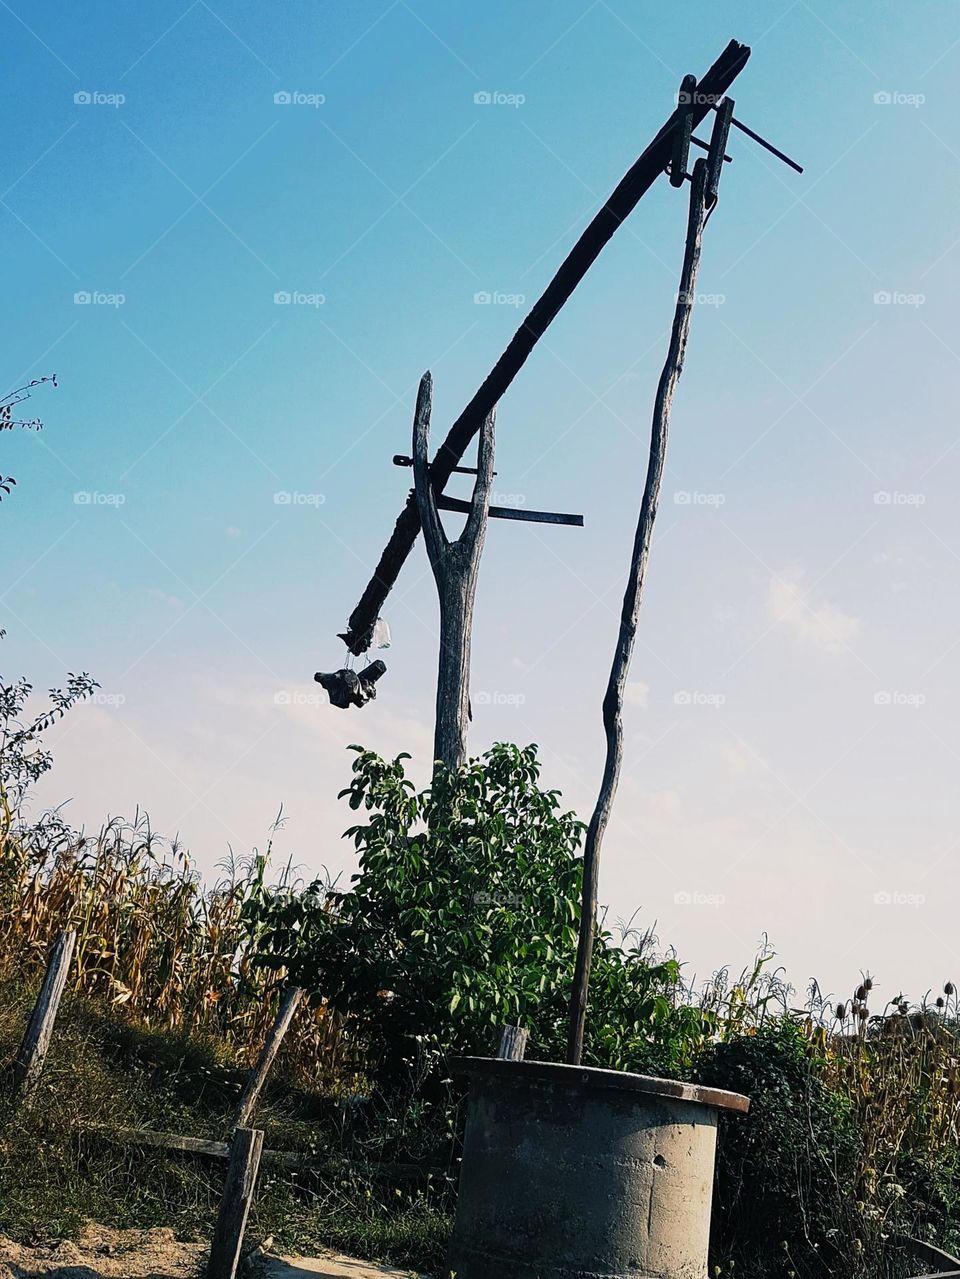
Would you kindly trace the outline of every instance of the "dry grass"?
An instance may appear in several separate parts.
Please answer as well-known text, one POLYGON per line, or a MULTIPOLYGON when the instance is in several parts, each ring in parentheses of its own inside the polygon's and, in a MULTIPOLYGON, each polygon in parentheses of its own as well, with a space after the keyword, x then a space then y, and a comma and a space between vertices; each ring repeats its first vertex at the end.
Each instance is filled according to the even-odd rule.
POLYGON ((858 1138, 853 1197, 861 1212, 858 1227, 865 1244, 883 1242, 892 1226, 916 1210, 918 1221, 932 1221, 938 1214, 955 1215, 954 1163, 960 1140, 960 1008, 952 982, 946 983, 943 994, 914 1008, 900 995, 877 1014, 870 1011, 872 983, 867 977, 849 1000, 831 1009, 831 1025, 824 1016, 810 1032, 812 1046, 819 1058, 827 1086, 846 1099, 858 1138), (946 1202, 916 1202, 915 1170, 928 1170, 922 1181, 932 1187, 938 1179, 937 1170, 945 1165, 946 1202))
MULTIPOLYGON (((264 891, 269 852, 225 865, 215 884, 204 886, 186 853, 156 836, 144 816, 129 823, 113 820, 92 837, 79 835, 52 813, 35 825, 16 827, 0 844, 0 976, 38 977, 58 931, 75 928, 78 936, 69 989, 111 1008, 133 1026, 168 1031, 189 1031, 216 1037, 240 1065, 250 1063, 274 1018, 284 982, 283 975, 255 966, 256 935, 244 917, 244 907, 264 891)), ((277 1066, 291 1081, 304 1086, 350 1086, 362 1066, 338 1018, 323 1006, 303 1005, 296 1015, 277 1066)))

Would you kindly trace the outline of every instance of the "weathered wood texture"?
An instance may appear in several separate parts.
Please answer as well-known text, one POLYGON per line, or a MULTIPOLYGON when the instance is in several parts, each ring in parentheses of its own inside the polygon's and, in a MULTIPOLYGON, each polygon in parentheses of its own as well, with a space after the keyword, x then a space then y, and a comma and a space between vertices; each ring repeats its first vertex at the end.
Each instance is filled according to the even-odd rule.
POLYGON ((233 1123, 234 1128, 247 1127, 252 1115, 282 1042, 305 993, 300 987, 289 987, 285 994, 277 1015, 239 1100, 233 1123))
POLYGON ((36 1087, 52 1037, 61 1000, 67 981, 76 940, 75 931, 62 931, 58 936, 51 953, 41 990, 15 1061, 13 1075, 15 1093, 25 1101, 36 1087))
POLYGON ((487 528, 489 494, 493 476, 495 408, 488 413, 480 438, 477 477, 462 535, 452 543, 447 537, 440 520, 435 493, 428 473, 428 451, 433 379, 428 371, 421 380, 414 419, 413 444, 415 492, 431 566, 437 586, 440 610, 440 636, 434 748, 434 761, 453 772, 466 760, 468 727, 470 715, 469 686, 473 615, 479 565, 487 528))
MULTIPOLYGON (((112 1144, 156 1148, 208 1158, 229 1159, 231 1154, 231 1142, 198 1138, 154 1130, 135 1128, 118 1128, 108 1125, 90 1124, 82 1130, 112 1144)), ((261 1161, 289 1169, 300 1169, 320 1167, 315 1156, 309 1152, 283 1151, 264 1148, 261 1153, 261 1161)))
MULTIPOLYGON (((670 160, 674 130, 684 114, 680 103, 589 224, 476 393, 453 424, 430 468, 430 479, 435 492, 439 495, 472 439, 523 366, 535 346, 601 252, 670 160)), ((341 636, 353 653, 361 653, 368 648, 371 630, 421 528, 417 499, 412 494, 402 511, 373 575, 341 636)), ((692 113, 692 124, 695 128, 721 98, 743 68, 751 54, 749 48, 733 40, 699 82, 692 113)))
POLYGON ((693 110, 697 85, 695 75, 686 75, 683 79, 678 97, 679 121, 673 132, 672 151, 670 165, 670 183, 676 188, 681 187, 685 178, 693 129, 693 110))
POLYGON ((592 954, 595 940, 600 849, 619 781, 623 751, 622 715, 624 691, 636 637, 638 617, 665 462, 671 406, 684 361, 700 257, 702 234, 707 212, 705 200, 708 161, 701 159, 694 165, 682 272, 669 347, 656 395, 646 478, 615 650, 602 710, 606 744, 605 766, 596 804, 587 832, 584 851, 583 892, 578 949, 571 1002, 567 1062, 577 1065, 581 1062, 592 954))
POLYGON ((706 203, 711 206, 717 199, 719 181, 721 176, 723 163, 726 158, 725 152, 735 104, 733 99, 727 97, 719 106, 716 112, 709 146, 706 185, 706 203))
MULTIPOLYGON (((442 1166, 428 1163, 401 1163, 363 1164, 340 1158, 322 1158, 312 1151, 283 1151, 263 1147, 261 1154, 261 1163, 286 1169, 308 1171, 322 1176, 341 1177, 355 1171, 371 1178, 414 1180, 442 1174, 446 1171, 442 1166)), ((90 1124, 80 1130, 109 1143, 124 1146, 156 1148, 199 1157, 226 1160, 231 1156, 232 1147, 230 1142, 198 1138, 148 1129, 113 1127, 109 1125, 90 1124)))
POLYGON ((222 1200, 213 1238, 206 1279, 235 1279, 239 1265, 244 1235, 258 1175, 264 1135, 261 1129, 238 1128, 234 1133, 222 1200))
MULTIPOLYGON (((502 507, 491 505, 488 509, 489 518, 502 519, 523 522, 530 522, 583 527, 584 520, 582 515, 539 511, 520 507, 502 507)), ((471 503, 442 494, 435 498, 438 509, 467 514, 471 503)))
POLYGON ((528 1032, 524 1027, 507 1025, 503 1027, 497 1054, 497 1058, 515 1061, 520 1061, 524 1060, 528 1039, 528 1032))

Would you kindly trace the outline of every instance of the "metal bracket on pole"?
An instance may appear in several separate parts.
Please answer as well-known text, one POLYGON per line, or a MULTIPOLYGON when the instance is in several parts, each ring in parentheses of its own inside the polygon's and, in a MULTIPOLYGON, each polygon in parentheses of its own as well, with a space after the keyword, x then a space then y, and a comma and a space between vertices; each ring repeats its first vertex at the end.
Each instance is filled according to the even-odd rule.
MULTIPOLYGON (((402 467, 413 467, 413 459, 406 455, 402 455, 398 454, 393 456, 393 464, 402 467)), ((457 465, 452 468, 452 472, 460 474, 468 474, 477 475, 477 468, 457 465)), ((492 475, 496 476, 498 472, 494 471, 492 475)))
MULTIPOLYGON (((804 170, 800 165, 761 136, 737 119, 731 116, 731 124, 740 130, 798 173, 802 174, 804 170)), ((715 103, 713 109, 720 110, 715 103)))

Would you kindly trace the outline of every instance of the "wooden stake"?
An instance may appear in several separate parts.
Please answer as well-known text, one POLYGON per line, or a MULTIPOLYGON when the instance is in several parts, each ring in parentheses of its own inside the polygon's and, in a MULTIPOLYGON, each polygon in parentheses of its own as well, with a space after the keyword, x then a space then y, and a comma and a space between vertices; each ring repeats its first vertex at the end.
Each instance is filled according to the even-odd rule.
POLYGON ((233 1125, 234 1129, 246 1127, 252 1115, 284 1037, 305 992, 299 987, 290 987, 286 991, 275 1020, 242 1092, 235 1115, 233 1125))
POLYGON ((238 1128, 234 1134, 221 1205, 213 1238, 206 1279, 235 1279, 240 1259, 244 1235, 255 1188, 265 1133, 260 1129, 238 1128))
POLYGON ((488 501, 493 476, 495 408, 487 415, 480 440, 477 477, 466 522, 460 538, 450 543, 441 524, 435 493, 428 474, 428 450, 433 380, 428 370, 421 379, 416 406, 413 436, 415 494, 428 554, 438 590, 440 609, 440 641, 434 749, 434 760, 452 772, 465 762, 467 750, 467 732, 470 715, 469 686, 473 614, 478 574, 489 512, 488 501))
POLYGON ((22 1099, 28 1099, 37 1084, 52 1037, 61 999, 65 988, 76 941, 76 931, 60 931, 52 950, 39 996, 15 1062, 13 1074, 15 1092, 22 1099))
POLYGON ((619 780, 623 750, 622 714, 624 690, 635 641, 640 604, 665 463, 670 414, 674 394, 682 369, 689 331, 706 211, 705 199, 708 161, 700 158, 694 167, 683 265, 668 354, 660 377, 655 404, 646 479, 615 651, 602 711, 606 742, 606 758, 600 789, 585 841, 583 868, 583 891, 578 949, 570 1008, 568 1063, 577 1065, 581 1063, 590 973, 595 939, 600 848, 619 780))
POLYGON ((522 1061, 525 1055, 528 1038, 528 1032, 524 1027, 507 1025, 502 1028, 500 1043, 497 1054, 497 1058, 516 1061, 522 1061))
MULTIPOLYGON (((657 178, 663 173, 672 153, 674 130, 685 113, 679 105, 623 178, 578 240, 476 393, 454 423, 430 467, 430 480, 436 494, 440 494, 470 442, 523 366, 535 346, 589 270, 596 258, 657 178)), ((347 630, 340 636, 355 655, 366 651, 376 619, 421 529, 417 499, 411 496, 401 513, 372 577, 348 621, 347 630)), ((692 126, 698 125, 729 88, 750 57, 750 49, 733 40, 698 83, 692 114, 692 126)))

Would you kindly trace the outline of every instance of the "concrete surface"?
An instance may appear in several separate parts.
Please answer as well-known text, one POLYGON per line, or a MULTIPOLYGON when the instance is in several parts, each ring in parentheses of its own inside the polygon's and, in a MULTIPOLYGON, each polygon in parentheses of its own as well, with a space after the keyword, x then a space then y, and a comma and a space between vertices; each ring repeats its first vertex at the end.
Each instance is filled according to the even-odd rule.
POLYGON ((467 1059, 470 1091, 457 1212, 447 1266, 460 1279, 687 1279, 704 1279, 706 1272, 718 1108, 744 1110, 747 1098, 629 1074, 540 1063, 467 1059))

